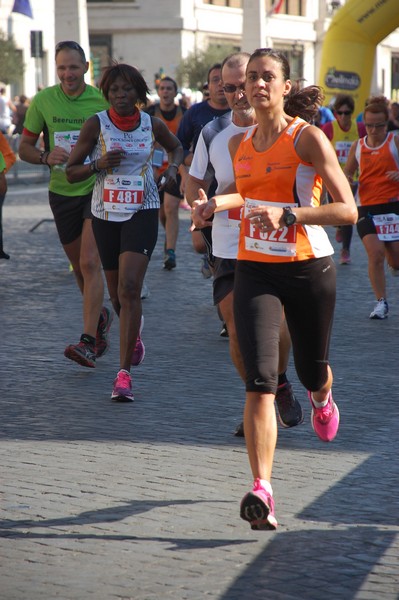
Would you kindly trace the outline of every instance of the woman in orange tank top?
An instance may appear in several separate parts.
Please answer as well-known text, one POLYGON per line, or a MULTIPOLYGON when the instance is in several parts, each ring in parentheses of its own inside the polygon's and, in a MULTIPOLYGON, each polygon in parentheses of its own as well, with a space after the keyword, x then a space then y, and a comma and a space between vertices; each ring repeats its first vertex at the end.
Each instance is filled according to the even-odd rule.
POLYGON ((364 112, 364 119, 367 135, 352 144, 345 170, 350 182, 357 169, 359 169, 359 187, 357 192, 358 208, 358 218, 357 229, 368 256, 368 274, 376 299, 375 307, 370 314, 370 319, 384 319, 388 317, 388 308, 385 273, 385 258, 394 276, 399 274, 399 138, 388 130, 389 109, 387 99, 382 96, 370 98, 364 112))
POLYGON ((284 310, 291 336, 296 369, 301 382, 308 389, 312 412, 312 426, 322 441, 331 441, 338 431, 339 413, 331 393, 333 376, 328 361, 328 352, 335 301, 335 268, 331 256, 333 249, 321 225, 355 224, 357 213, 351 189, 340 167, 334 150, 323 132, 305 122, 316 115, 322 98, 319 88, 292 89, 288 62, 282 53, 269 49, 259 49, 252 54, 247 67, 245 88, 248 101, 255 109, 258 125, 251 134, 232 138, 229 147, 234 164, 238 193, 207 199, 204 192, 195 204, 193 218, 196 226, 204 226, 213 212, 244 205, 234 291, 237 333, 246 371, 246 401, 244 415, 244 430, 254 486, 241 502, 240 515, 254 530, 277 529, 271 479, 277 431, 274 403, 278 368, 278 334, 284 310), (325 182, 334 202, 322 206, 320 201, 321 177, 325 182))

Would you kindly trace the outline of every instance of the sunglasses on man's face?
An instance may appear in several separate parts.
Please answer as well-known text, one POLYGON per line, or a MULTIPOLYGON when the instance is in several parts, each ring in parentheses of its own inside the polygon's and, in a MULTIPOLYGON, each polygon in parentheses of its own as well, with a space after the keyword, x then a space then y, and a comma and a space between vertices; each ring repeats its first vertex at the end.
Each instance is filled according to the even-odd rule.
POLYGON ((336 111, 336 114, 341 115, 339 116, 344 115, 348 116, 352 114, 352 111, 336 111))
POLYGON ((243 93, 245 92, 245 84, 242 84, 237 86, 233 84, 224 84, 223 89, 226 93, 235 93, 237 90, 243 93))

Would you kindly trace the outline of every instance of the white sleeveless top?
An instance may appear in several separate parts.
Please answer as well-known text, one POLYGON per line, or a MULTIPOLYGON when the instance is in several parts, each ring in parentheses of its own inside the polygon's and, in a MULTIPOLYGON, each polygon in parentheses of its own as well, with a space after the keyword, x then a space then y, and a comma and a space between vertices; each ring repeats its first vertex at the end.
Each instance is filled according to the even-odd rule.
POLYGON ((140 111, 140 125, 133 131, 123 131, 117 128, 108 117, 107 111, 103 111, 96 114, 100 122, 100 134, 96 145, 90 156, 91 161, 98 159, 108 151, 118 149, 122 149, 126 156, 117 168, 102 171, 97 176, 93 191, 91 207, 93 215, 100 219, 114 221, 124 221, 130 219, 137 210, 159 208, 160 204, 157 186, 153 176, 152 158, 155 142, 152 128, 151 117, 145 112, 140 111))

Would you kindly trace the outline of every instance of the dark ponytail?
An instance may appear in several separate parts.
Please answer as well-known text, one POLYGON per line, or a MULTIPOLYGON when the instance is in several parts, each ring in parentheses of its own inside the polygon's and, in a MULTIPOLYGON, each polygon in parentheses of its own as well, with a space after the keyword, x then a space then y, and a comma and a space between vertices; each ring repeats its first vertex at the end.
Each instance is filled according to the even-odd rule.
POLYGON ((288 95, 285 97, 284 110, 288 115, 294 117, 298 116, 308 122, 313 122, 317 118, 319 109, 323 102, 324 96, 321 88, 314 85, 300 88, 298 84, 293 84, 293 85, 288 95))

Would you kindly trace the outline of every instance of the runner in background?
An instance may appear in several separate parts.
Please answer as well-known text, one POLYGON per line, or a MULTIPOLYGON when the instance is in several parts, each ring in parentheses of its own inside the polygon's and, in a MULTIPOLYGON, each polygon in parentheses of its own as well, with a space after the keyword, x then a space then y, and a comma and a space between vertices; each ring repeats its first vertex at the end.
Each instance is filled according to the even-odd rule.
POLYGON ((83 332, 78 343, 68 345, 64 352, 65 356, 83 366, 92 368, 96 367, 96 359, 101 357, 108 348, 108 333, 114 313, 103 305, 104 286, 100 260, 92 229, 91 198, 95 177, 71 185, 66 179, 65 166, 71 150, 78 138, 80 129, 88 117, 109 106, 101 93, 95 88, 85 83, 84 77, 89 68, 83 49, 75 41, 64 41, 57 44, 55 50, 56 70, 61 83, 38 92, 32 99, 27 112, 19 147, 19 155, 21 159, 33 164, 45 164, 50 168, 49 201, 61 243, 72 267, 75 278, 83 298, 83 332), (37 142, 44 131, 45 149, 37 148, 37 142))
MULTIPOLYGON (((184 161, 184 165, 180 170, 183 180, 182 185, 185 190, 185 182, 200 133, 203 127, 210 121, 230 111, 224 92, 221 76, 221 63, 216 63, 209 68, 207 79, 209 97, 205 100, 190 107, 185 114, 179 125, 177 136, 180 140, 182 144, 185 156, 184 161)), ((211 228, 207 227, 200 231, 196 230, 192 231, 192 239, 194 250, 202 255, 201 268, 202 275, 206 278, 212 277, 212 269, 211 228)), ((216 182, 213 181, 210 193, 216 189, 216 182)))
POLYGON ((389 101, 383 96, 370 97, 364 111, 364 123, 367 135, 352 144, 345 169, 345 173, 351 184, 355 174, 359 169, 359 184, 356 196, 358 207, 358 215, 357 230, 368 255, 368 271, 370 282, 376 298, 375 306, 370 315, 370 319, 384 319, 388 317, 389 309, 386 290, 385 259, 393 275, 399 275, 399 139, 394 132, 388 132, 389 108, 389 101))
POLYGON ((146 104, 149 91, 146 83, 138 69, 127 64, 115 64, 104 71, 100 84, 100 88, 111 105, 110 109, 102 111, 88 120, 83 127, 77 143, 69 159, 67 166, 68 180, 72 182, 85 181, 94 173, 96 177, 92 200, 93 228, 113 306, 119 317, 120 341, 119 369, 114 382, 111 397, 114 401, 133 401, 133 395, 130 368, 141 364, 145 355, 145 348, 141 338, 143 320, 140 294, 145 274, 157 240, 159 213, 159 194, 153 171, 153 154, 155 142, 159 144, 168 152, 169 163, 159 185, 164 186, 175 182, 178 169, 183 159, 183 152, 180 142, 169 130, 163 121, 140 110, 146 104), (86 156, 90 156, 91 162, 85 163, 86 156))
MULTIPOLYGON (((357 122, 353 119, 354 107, 354 99, 349 95, 343 94, 339 94, 335 99, 333 107, 336 120, 326 123, 322 128, 335 149, 340 165, 344 169, 352 143, 360 137, 364 136, 366 133, 363 122, 357 122)), ((336 241, 342 245, 339 262, 343 265, 347 265, 351 263, 350 248, 353 231, 353 225, 346 225, 341 227, 336 227, 336 241)), ((351 186, 354 194, 356 193, 357 185, 357 179, 355 176, 351 186)), ((329 199, 331 202, 331 197, 329 194, 329 199)))
MULTIPOLYGON (((179 206, 184 197, 180 190, 181 184, 181 177, 178 173, 175 183, 174 181, 159 192, 160 198, 160 221, 165 230, 164 263, 164 269, 170 270, 176 267, 176 246, 179 229, 179 206)), ((175 80, 168 76, 164 76, 160 81, 157 92, 160 99, 158 103, 153 104, 146 108, 147 113, 162 120, 175 136, 180 122, 186 109, 175 103, 175 100, 178 90, 175 80)), ((157 180, 161 179, 162 173, 168 168, 168 156, 166 151, 158 145, 156 146, 162 153, 162 165, 155 170, 155 175, 157 180)))

